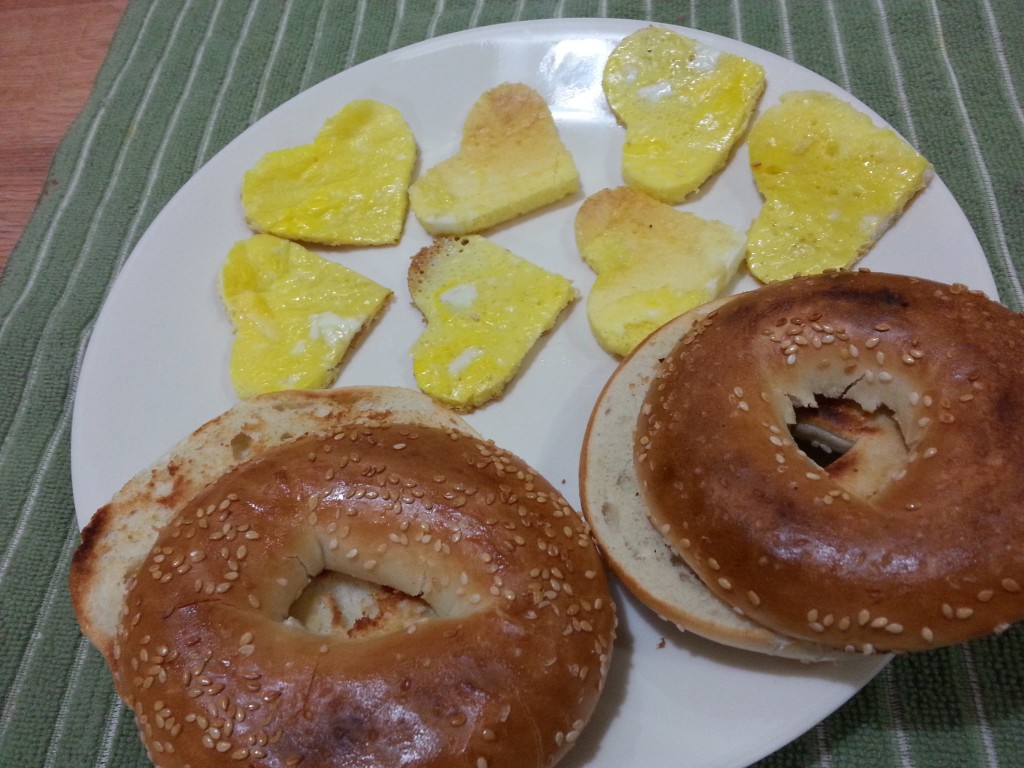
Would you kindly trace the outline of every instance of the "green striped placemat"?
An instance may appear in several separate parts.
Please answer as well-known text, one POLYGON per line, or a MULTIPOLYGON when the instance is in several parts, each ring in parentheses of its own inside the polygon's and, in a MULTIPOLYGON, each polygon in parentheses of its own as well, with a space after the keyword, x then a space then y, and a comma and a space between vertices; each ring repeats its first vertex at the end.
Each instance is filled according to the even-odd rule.
MULTIPOLYGON (((106 665, 78 631, 66 591, 68 564, 78 538, 70 485, 69 428, 76 378, 91 328, 114 275, 157 212, 199 167, 256 119, 305 88, 341 70, 390 50, 445 33, 502 22, 553 17, 622 17, 672 23, 726 35, 782 55, 836 82, 871 106, 930 158, 968 216, 985 250, 1003 301, 1018 311, 1024 306, 1024 27, 1019 0, 929 1, 703 0, 699 2, 546 0, 329 1, 293 0, 135 0, 129 4, 89 102, 59 148, 41 201, 0 282, 0 759, 0 766, 146 766, 133 722, 114 694, 106 665)), ((1024 766, 1024 632, 1017 626, 1001 637, 898 659, 837 713, 761 763, 766 768, 790 766, 919 766, 1024 766)))

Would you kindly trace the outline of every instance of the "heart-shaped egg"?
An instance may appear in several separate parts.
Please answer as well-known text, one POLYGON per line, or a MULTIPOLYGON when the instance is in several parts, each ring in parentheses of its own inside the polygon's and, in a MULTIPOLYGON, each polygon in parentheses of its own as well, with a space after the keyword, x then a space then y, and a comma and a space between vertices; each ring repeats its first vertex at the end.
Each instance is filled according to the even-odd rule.
POLYGON ((744 255, 745 236, 731 226, 676 209, 630 187, 602 190, 584 201, 575 219, 575 236, 580 255, 598 275, 588 295, 587 310, 592 331, 602 347, 616 355, 625 355, 649 334, 677 316, 716 297, 734 275, 744 255))
POLYGON ((564 310, 578 295, 569 279, 548 271, 480 236, 470 235, 459 238, 442 237, 416 254, 409 267, 408 281, 414 304, 422 313, 427 324, 412 350, 415 377, 420 390, 456 410, 471 410, 499 396, 520 369, 527 354, 542 335, 550 330, 564 310))
POLYGON ((220 292, 236 332, 230 359, 231 380, 238 395, 243 398, 266 392, 293 389, 318 389, 332 384, 353 341, 364 331, 393 294, 390 290, 348 268, 312 252, 295 243, 269 235, 257 235, 233 245, 220 273, 220 292))
POLYGON ((408 189, 417 155, 415 139, 402 114, 394 107, 372 100, 352 101, 326 122, 311 144, 271 151, 262 157, 243 177, 242 202, 247 220, 255 231, 289 239, 332 245, 379 245, 396 243, 402 235, 408 207, 408 189))
POLYGON ((464 124, 460 147, 456 154, 429 169, 411 185, 409 194, 413 211, 424 228, 433 235, 455 235, 481 231, 548 205, 577 191, 580 182, 573 158, 561 139, 547 103, 537 92, 523 84, 505 83, 485 92, 472 107, 464 124))
POLYGON ((752 128, 748 141, 752 174, 765 203, 748 231, 747 265, 753 275, 763 282, 851 267, 889 229, 917 193, 925 187, 932 175, 931 164, 891 128, 875 125, 868 115, 829 93, 814 91, 784 92, 778 104, 765 111, 752 128))
POLYGON ((625 37, 609 55, 603 75, 603 88, 610 107, 627 129, 622 154, 622 171, 625 182, 670 205, 682 201, 725 165, 731 150, 742 134, 763 91, 765 80, 763 68, 752 61, 709 47, 669 29, 651 26, 625 37))

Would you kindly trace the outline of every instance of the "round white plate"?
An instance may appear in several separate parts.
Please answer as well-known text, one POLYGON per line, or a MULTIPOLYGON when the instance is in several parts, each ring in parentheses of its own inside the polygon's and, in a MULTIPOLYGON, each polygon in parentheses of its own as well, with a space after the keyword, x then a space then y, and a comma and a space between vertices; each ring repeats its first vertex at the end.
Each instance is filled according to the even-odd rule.
MULTIPOLYGON (((584 19, 515 23, 466 31, 410 46, 344 71, 293 98, 239 136, 195 175, 160 213, 125 264, 98 319, 81 373, 73 419, 72 468, 77 517, 82 524, 129 478, 202 423, 238 402, 227 377, 232 330, 217 293, 217 276, 230 245, 250 235, 239 202, 241 175, 267 151, 309 142, 324 121, 352 99, 372 98, 393 105, 405 115, 419 143, 421 171, 455 153, 467 110, 485 90, 506 81, 526 82, 547 98, 559 128, 580 169, 582 194, 486 234, 498 243, 572 280, 585 297, 594 277, 575 251, 572 223, 584 196, 621 183, 619 160, 623 131, 604 102, 600 74, 610 49, 641 22, 584 19)), ((679 633, 619 589, 621 628, 605 697, 579 745, 562 764, 572 766, 667 765, 684 761, 695 768, 746 765, 786 744, 846 701, 883 666, 885 659, 871 658, 833 666, 810 666, 733 651, 679 633)), ((537 468, 578 507, 577 463, 591 405, 617 363, 592 338, 582 299, 541 343, 504 397, 468 417, 477 429, 537 468)), ((942 181, 936 178, 861 263, 868 268, 961 282, 995 296, 995 287, 981 248, 963 214, 942 181)), ((337 385, 388 384, 415 387, 408 351, 423 325, 405 286, 408 261, 430 239, 410 214, 402 242, 395 247, 330 251, 327 255, 394 289, 397 299, 344 366, 337 385)), ((695 201, 679 207, 745 229, 761 207, 742 145, 726 168, 695 201)), ((758 60, 768 71, 762 110, 787 90, 820 89, 856 101, 826 80, 786 60, 735 41, 693 30, 679 30, 713 47, 758 60)), ((755 287, 751 277, 741 276, 734 290, 755 287)))

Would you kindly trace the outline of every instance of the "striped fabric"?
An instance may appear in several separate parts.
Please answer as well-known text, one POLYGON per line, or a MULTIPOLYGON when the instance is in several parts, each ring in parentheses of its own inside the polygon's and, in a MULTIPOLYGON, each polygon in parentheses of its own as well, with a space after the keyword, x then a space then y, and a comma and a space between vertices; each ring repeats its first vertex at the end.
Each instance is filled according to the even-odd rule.
MULTIPOLYGON (((78 632, 67 594, 68 565, 78 538, 70 486, 69 431, 76 378, 93 322, 113 278, 152 219, 177 189, 224 145, 267 111, 323 78, 390 50, 445 33, 502 22, 551 17, 623 17, 673 23, 730 36, 789 58, 831 79, 869 104, 928 156, 965 211, 983 246, 1004 301, 1018 311, 1024 306, 1024 29, 1020 0, 707 0, 688 2, 612 0, 401 0, 392 3, 375 0, 134 0, 128 7, 87 106, 60 146, 42 199, 0 283, 0 766, 146 766, 133 722, 115 696, 105 663, 78 632)), ((1017 626, 1000 637, 897 660, 837 713, 761 763, 764 767, 1024 766, 1024 631, 1017 626)))

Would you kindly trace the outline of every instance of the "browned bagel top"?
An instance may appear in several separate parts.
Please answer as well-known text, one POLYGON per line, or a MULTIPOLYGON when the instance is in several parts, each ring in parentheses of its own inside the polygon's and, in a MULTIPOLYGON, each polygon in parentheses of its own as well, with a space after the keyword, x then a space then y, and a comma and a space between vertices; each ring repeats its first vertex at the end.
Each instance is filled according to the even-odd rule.
POLYGON ((268 452, 228 473, 187 504, 165 528, 130 584, 113 654, 117 690, 133 709, 154 762, 161 766, 223 765, 226 756, 253 765, 367 765, 453 766, 552 765, 572 745, 597 702, 609 661, 616 617, 600 562, 584 522, 555 489, 520 460, 490 443, 458 431, 409 425, 356 426, 328 438, 303 438, 268 452), (355 640, 313 633, 288 618, 289 608, 312 578, 325 569, 354 575, 423 599, 429 610, 401 631, 355 640))
POLYGON ((1024 318, 977 293, 916 278, 861 272, 832 273, 773 284, 732 299, 680 341, 652 383, 638 422, 635 457, 639 480, 656 525, 712 590, 759 622, 784 634, 862 651, 923 649, 983 635, 1024 617, 1024 433, 1024 318), (852 399, 868 412, 889 408, 906 444, 905 457, 884 471, 845 463, 832 474, 805 455, 789 432, 796 407, 813 406, 821 397, 852 399), (848 484, 842 474, 876 473, 848 484))

